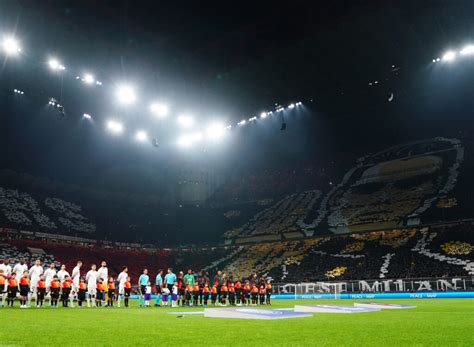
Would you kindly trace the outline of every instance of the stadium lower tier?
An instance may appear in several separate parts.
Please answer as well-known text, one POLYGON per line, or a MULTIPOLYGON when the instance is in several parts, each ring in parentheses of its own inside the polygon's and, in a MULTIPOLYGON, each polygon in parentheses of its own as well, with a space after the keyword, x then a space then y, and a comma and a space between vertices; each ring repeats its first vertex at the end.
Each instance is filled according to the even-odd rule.
POLYGON ((38 258, 45 263, 53 261, 64 264, 70 272, 78 259, 83 261, 85 271, 92 264, 99 264, 101 260, 106 260, 111 274, 117 275, 123 266, 127 265, 131 279, 135 283, 144 268, 148 268, 153 279, 158 270, 172 266, 176 272, 191 268, 196 272, 203 270, 209 272, 211 276, 218 270, 222 270, 236 278, 246 277, 254 273, 267 277, 278 283, 318 281, 361 280, 366 279, 474 276, 474 226, 470 223, 417 229, 406 229, 382 231, 288 241, 224 247, 173 249, 121 249, 68 245, 37 240, 0 240, 0 259, 9 259, 12 265, 21 257, 25 258, 30 262, 38 258))

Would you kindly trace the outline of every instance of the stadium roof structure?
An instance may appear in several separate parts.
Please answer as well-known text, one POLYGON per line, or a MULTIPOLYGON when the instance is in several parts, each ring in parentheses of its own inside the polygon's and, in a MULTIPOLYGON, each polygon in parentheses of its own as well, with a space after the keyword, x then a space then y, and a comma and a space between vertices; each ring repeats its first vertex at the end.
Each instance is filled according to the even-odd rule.
MULTIPOLYGON (((250 154, 255 157, 267 151, 279 152, 282 164, 297 150, 310 149, 313 156, 350 147, 365 150, 413 139, 413 133, 404 130, 416 127, 419 137, 431 137, 445 127, 442 105, 455 104, 462 110, 456 113, 461 127, 469 121, 462 113, 468 108, 465 99, 471 66, 468 56, 472 23, 465 9, 473 5, 466 1, 451 3, 382 3, 365 0, 348 5, 298 2, 281 6, 256 5, 200 4, 174 5, 151 2, 138 5, 125 1, 112 3, 50 1, 46 3, 12 1, 2 5, 2 34, 15 37, 21 44, 21 53, 5 59, 1 72, 1 95, 7 127, 1 135, 3 148, 14 148, 16 153, 2 155, 2 166, 21 171, 38 170, 39 165, 22 161, 22 157, 37 157, 44 167, 55 168, 58 158, 65 160, 73 153, 79 158, 95 158, 97 172, 112 166, 144 165, 162 168, 179 163, 181 156, 210 160, 212 152, 219 152, 213 165, 240 162, 250 154), (269 124, 267 134, 252 130, 228 144, 199 147, 203 154, 167 152, 166 143, 190 144, 206 135, 207 127, 177 134, 165 121, 158 121, 150 116, 150 101, 162 101, 180 115, 199 114, 212 128, 219 119, 221 126, 243 124, 248 128, 262 117, 269 124), (306 114, 291 119, 275 111, 302 100, 306 114), (77 119, 71 124, 51 118, 52 109, 44 110, 49 100, 59 111, 77 119), (131 108, 116 102, 116 87, 123 85, 121 96, 129 100, 132 85, 135 103, 131 108), (99 119, 113 135, 127 130, 127 142, 120 136, 103 136, 92 124, 99 119), (162 149, 151 154, 128 142, 146 142, 162 149), (289 126, 286 134, 279 132, 281 122, 289 126), (72 79, 61 78, 70 70, 76 72, 72 79), (462 57, 466 63, 456 64, 462 57), (384 131, 373 132, 373 127, 384 131)), ((70 177, 81 170, 76 166, 71 172, 59 174, 59 170, 40 170, 39 175, 70 177)), ((163 104, 155 105, 153 111, 163 113, 163 104)))

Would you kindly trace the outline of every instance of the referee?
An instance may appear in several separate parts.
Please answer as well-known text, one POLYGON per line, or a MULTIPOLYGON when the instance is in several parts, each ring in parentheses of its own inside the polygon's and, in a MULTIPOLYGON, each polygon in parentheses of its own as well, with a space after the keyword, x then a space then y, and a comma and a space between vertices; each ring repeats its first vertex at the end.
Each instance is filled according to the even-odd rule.
POLYGON ((149 281, 148 270, 145 268, 140 276, 138 281, 139 291, 140 296, 139 297, 139 305, 141 308, 143 300, 143 295, 145 294, 145 290, 147 285, 149 281))

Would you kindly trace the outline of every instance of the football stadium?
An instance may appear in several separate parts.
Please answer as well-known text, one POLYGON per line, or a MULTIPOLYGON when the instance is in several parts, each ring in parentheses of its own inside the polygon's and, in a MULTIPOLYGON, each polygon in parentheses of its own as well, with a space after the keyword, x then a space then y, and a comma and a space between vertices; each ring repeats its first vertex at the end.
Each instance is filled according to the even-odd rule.
POLYGON ((146 346, 158 344, 185 346, 415 346, 474 346, 474 29, 472 1, 392 1, 198 2, 55 0, 3 0, 0 9, 0 346, 146 346))

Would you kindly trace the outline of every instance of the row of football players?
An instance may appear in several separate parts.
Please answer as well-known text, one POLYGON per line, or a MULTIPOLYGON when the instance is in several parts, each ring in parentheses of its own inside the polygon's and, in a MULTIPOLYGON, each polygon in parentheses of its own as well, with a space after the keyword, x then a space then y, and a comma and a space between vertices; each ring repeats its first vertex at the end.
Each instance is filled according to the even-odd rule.
MULTIPOLYGON (((59 299, 64 307, 73 306, 76 299, 80 308, 85 301, 88 307, 113 306, 115 301, 120 308, 122 298, 127 308, 132 288, 128 274, 128 268, 124 266, 116 279, 108 275, 107 263, 103 260, 99 269, 93 264, 85 277, 81 276, 82 261, 78 261, 70 276, 64 264, 57 273, 56 266, 53 262, 44 272, 40 261, 36 260, 33 266, 29 270, 24 258, 17 263, 12 270, 7 260, 0 260, 0 302, 4 307, 6 299, 8 306, 12 306, 19 292, 21 308, 30 307, 32 298, 36 299, 36 307, 43 307, 45 298, 49 296, 50 306, 57 307, 59 299), (118 291, 115 289, 118 282, 118 291)), ((162 278, 162 270, 159 271, 156 280, 157 295, 155 305, 159 306, 160 299, 163 306, 194 305, 203 305, 207 306, 209 302, 214 305, 246 305, 269 304, 272 291, 271 283, 262 279, 258 282, 254 277, 250 280, 234 281, 231 275, 227 280, 225 275, 219 271, 212 284, 208 276, 199 276, 196 281, 190 268, 185 276, 181 271, 177 277, 169 267, 167 274, 162 278)), ((144 270, 138 281, 139 302, 140 306, 150 306, 152 288, 147 269, 144 270)))
POLYGON ((30 307, 33 297, 37 307, 43 307, 45 298, 49 297, 49 305, 56 308, 60 299, 63 307, 74 306, 74 300, 76 299, 80 308, 85 301, 89 307, 102 305, 113 306, 115 301, 119 307, 122 299, 127 308, 132 288, 128 274, 128 270, 125 266, 117 278, 118 288, 117 293, 115 279, 109 276, 106 262, 102 260, 101 267, 97 270, 96 265, 92 265, 85 277, 81 276, 82 261, 78 261, 72 272, 72 277, 66 270, 65 265, 62 265, 60 270, 56 273, 56 266, 53 262, 44 272, 40 260, 36 260, 33 266, 29 270, 23 258, 12 269, 7 259, 0 262, 0 305, 5 307, 5 301, 8 306, 13 307, 15 300, 19 294, 21 308, 30 307))
MULTIPOLYGON (((189 306, 228 305, 245 305, 270 304, 270 300, 272 292, 272 286, 270 280, 261 279, 258 281, 255 276, 249 280, 245 279, 234 279, 233 275, 227 277, 220 270, 212 282, 207 273, 200 272, 196 276, 190 268, 185 276, 183 272, 179 272, 177 277, 173 272, 170 267, 164 277, 163 271, 159 270, 155 281, 156 293, 155 306, 160 306, 160 295, 161 297, 161 305, 168 306, 171 298, 171 305, 175 307, 180 305, 189 306)), ((139 305, 147 307, 150 303, 152 288, 147 269, 144 269, 142 275, 138 278, 139 301, 139 305)))
MULTIPOLYGON (((236 283, 224 284, 219 288, 216 283, 209 287, 209 283, 205 283, 202 288, 196 283, 193 285, 188 284, 184 289, 184 293, 180 295, 177 281, 174 283, 171 290, 166 287, 161 288, 161 305, 166 306, 169 304, 169 299, 171 296, 171 305, 176 308, 180 302, 186 306, 205 306, 212 305, 227 306, 227 304, 232 306, 253 305, 270 305, 272 292, 270 283, 258 286, 256 284, 250 285, 247 281, 243 286, 239 280, 236 283)), ((149 281, 145 289, 144 300, 144 306, 148 307, 151 297, 151 285, 149 281)), ((157 296, 157 303, 160 299, 160 296, 157 296)))

